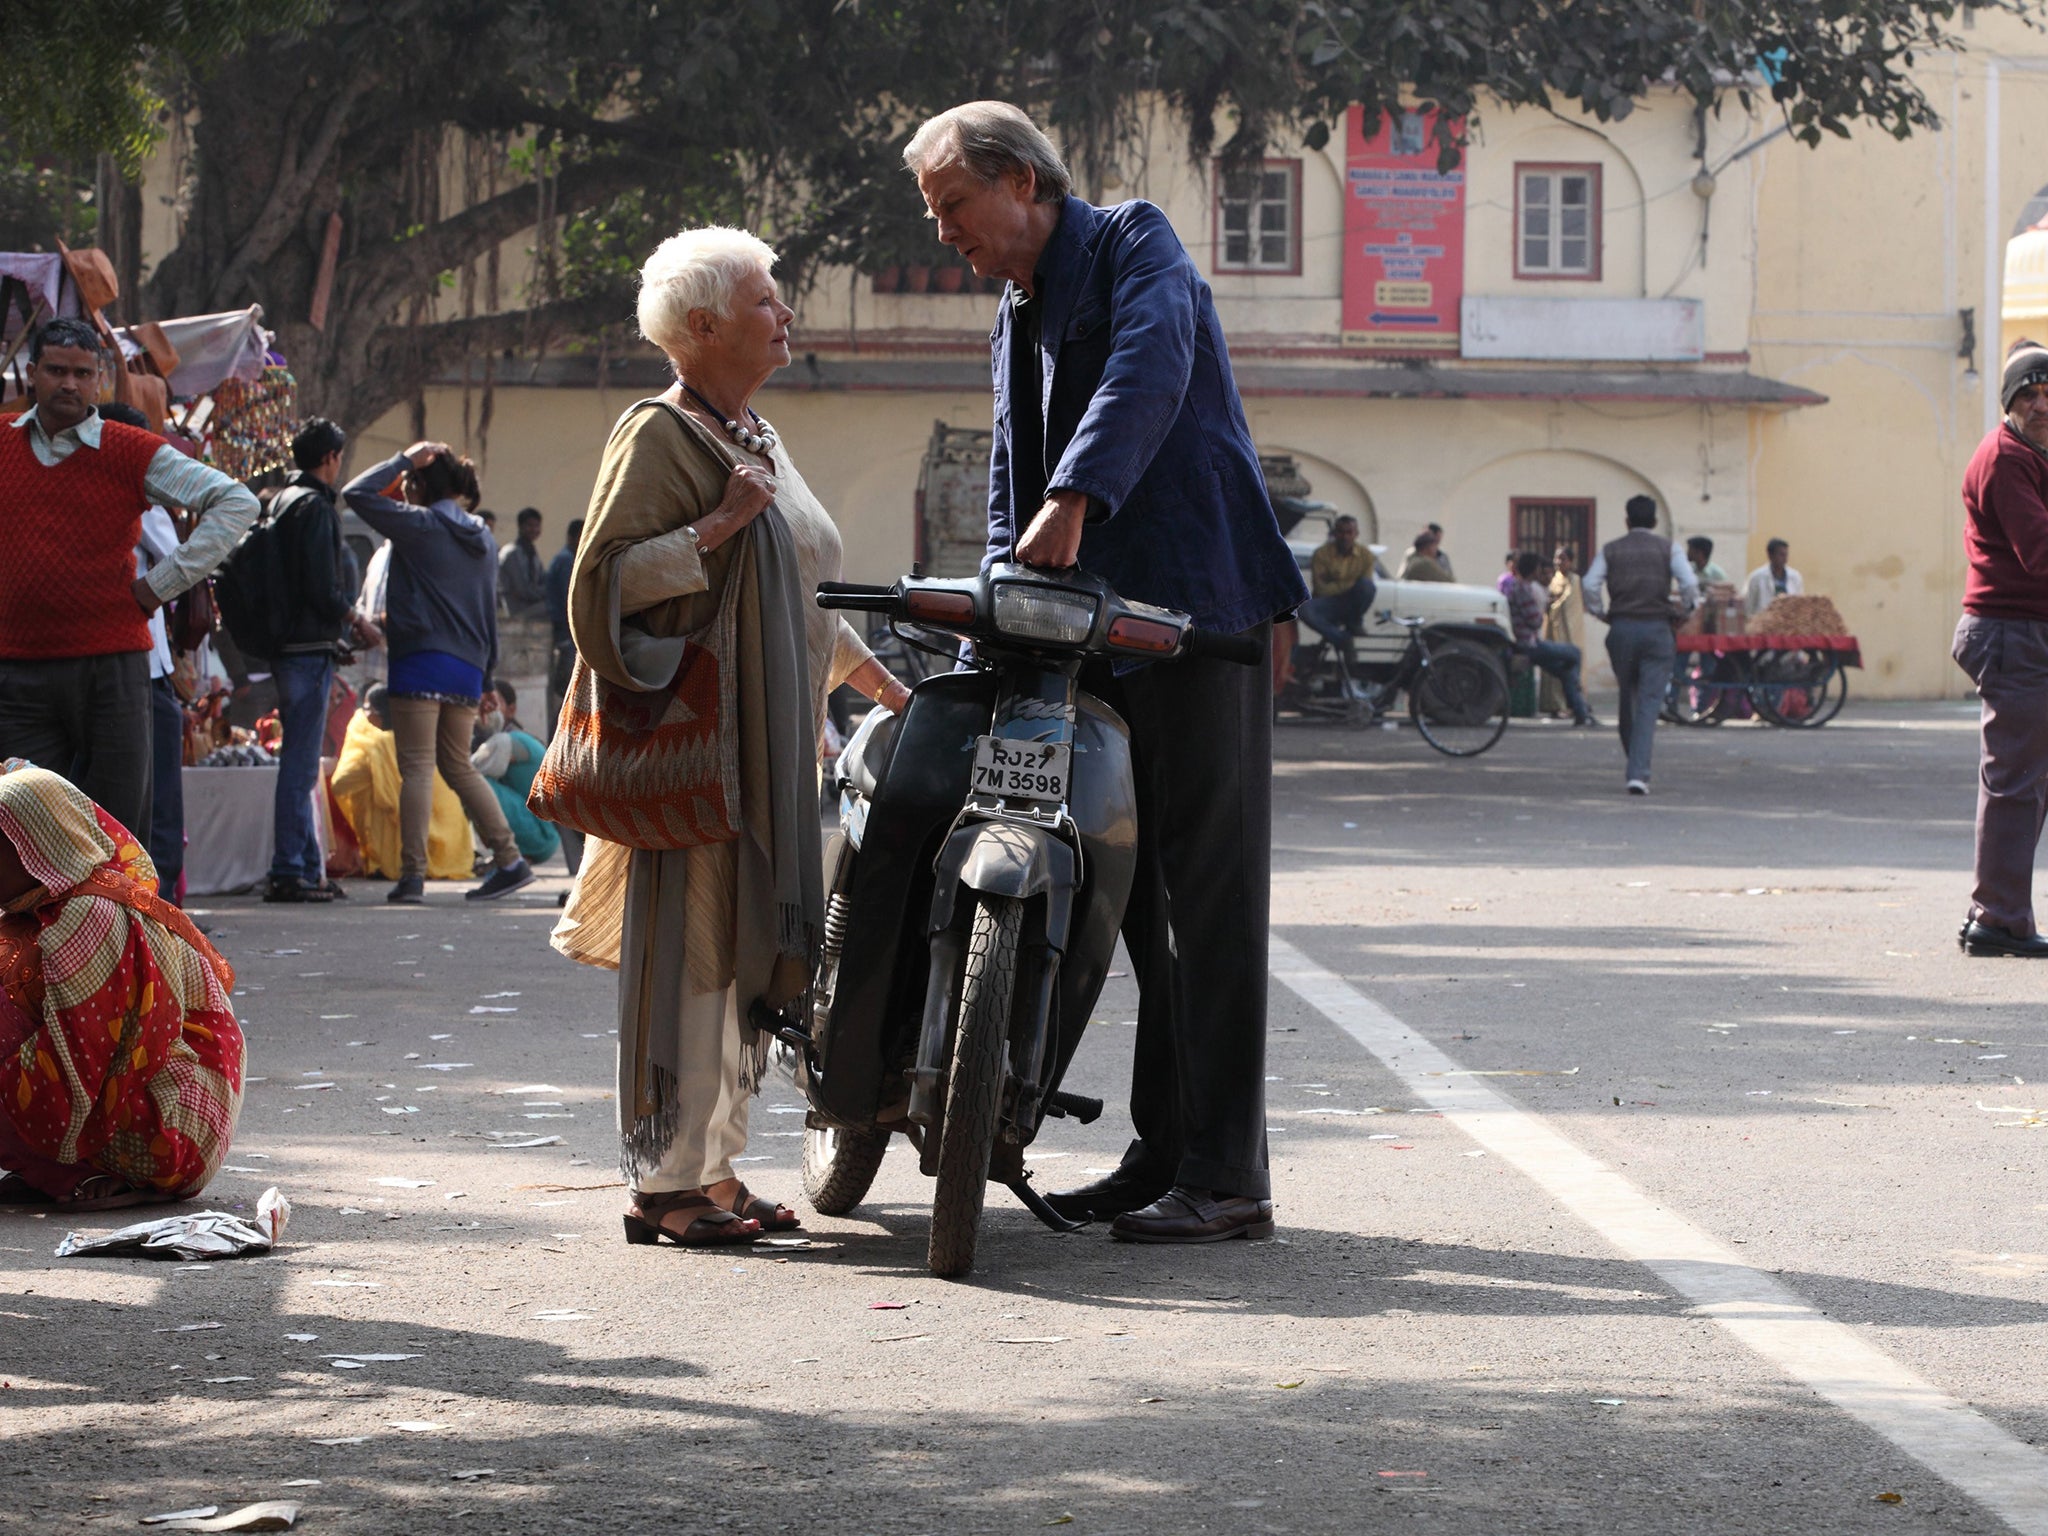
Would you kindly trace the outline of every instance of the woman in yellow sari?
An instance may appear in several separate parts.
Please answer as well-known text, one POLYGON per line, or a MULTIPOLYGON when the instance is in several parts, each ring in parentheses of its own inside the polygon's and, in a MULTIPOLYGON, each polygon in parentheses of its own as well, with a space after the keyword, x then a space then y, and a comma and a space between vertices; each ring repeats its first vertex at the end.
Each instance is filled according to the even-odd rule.
MULTIPOLYGON (((1555 570, 1548 589, 1550 598, 1542 632, 1543 640, 1572 644, 1584 651, 1584 603, 1581 577, 1576 573, 1574 552, 1569 546, 1559 546, 1554 553, 1555 570)), ((1547 716, 1563 719, 1568 713, 1561 680, 1545 672, 1541 682, 1539 710, 1547 716)))

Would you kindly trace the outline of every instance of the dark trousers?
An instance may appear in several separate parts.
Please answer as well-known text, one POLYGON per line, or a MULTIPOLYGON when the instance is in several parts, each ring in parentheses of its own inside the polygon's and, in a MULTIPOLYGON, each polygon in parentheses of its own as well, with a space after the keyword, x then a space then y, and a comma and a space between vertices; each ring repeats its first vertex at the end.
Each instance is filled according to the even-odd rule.
POLYGON ((1981 702, 1980 769, 1975 831, 1975 885, 1971 917, 2023 937, 2036 932, 2031 887, 2036 853, 2048 815, 2048 623, 1965 615, 1956 629, 1952 655, 1977 686, 1981 702))
POLYGON ((278 692, 282 742, 274 795, 274 853, 269 873, 274 880, 296 879, 308 888, 325 885, 326 873, 317 833, 313 792, 318 784, 334 665, 332 652, 284 653, 274 664, 273 676, 278 692))
POLYGON ((1581 687, 1582 656, 1578 646, 1563 642, 1536 639, 1524 642, 1517 646, 1518 651, 1529 658, 1535 666, 1559 680, 1568 708, 1575 719, 1584 719, 1589 712, 1581 687))
MULTIPOLYGON (((1130 724, 1139 816, 1139 864, 1122 930, 1141 992, 1130 1113, 1139 1138, 1125 1155, 1125 1165, 1187 1185, 1256 1198, 1270 1197, 1264 1091, 1270 895, 1272 706, 1271 663, 1249 667, 1205 659, 1150 665, 1120 677, 1092 668, 1084 681, 1130 724)), ((1270 650, 1271 624, 1247 632, 1270 650)))
POLYGON ((50 660, 0 660, 0 758, 20 757, 67 778, 140 839, 149 835, 152 767, 152 690, 146 651, 50 660))
POLYGON ((1672 626, 1665 619, 1611 619, 1606 645, 1620 690, 1617 726, 1626 754, 1626 779, 1648 782, 1650 777, 1655 727, 1664 704, 1677 654, 1672 626))
POLYGON ((169 677, 152 679, 152 756, 151 817, 147 840, 150 856, 157 869, 162 897, 175 903, 186 856, 182 784, 184 713, 169 677))
POLYGON ((1371 577, 1362 577, 1343 592, 1312 599, 1297 611, 1302 623, 1335 646, 1342 646, 1349 635, 1359 631, 1376 595, 1376 584, 1371 577))

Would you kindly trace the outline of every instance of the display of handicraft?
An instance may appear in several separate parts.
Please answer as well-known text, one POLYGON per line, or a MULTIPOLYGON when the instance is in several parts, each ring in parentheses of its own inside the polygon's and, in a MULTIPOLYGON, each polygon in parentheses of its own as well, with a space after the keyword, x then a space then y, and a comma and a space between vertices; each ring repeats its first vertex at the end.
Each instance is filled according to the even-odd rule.
POLYGON ((206 425, 208 461, 232 478, 246 481, 266 471, 289 464, 291 435, 299 424, 295 379, 288 368, 271 364, 253 384, 229 378, 213 392, 214 409, 206 425))

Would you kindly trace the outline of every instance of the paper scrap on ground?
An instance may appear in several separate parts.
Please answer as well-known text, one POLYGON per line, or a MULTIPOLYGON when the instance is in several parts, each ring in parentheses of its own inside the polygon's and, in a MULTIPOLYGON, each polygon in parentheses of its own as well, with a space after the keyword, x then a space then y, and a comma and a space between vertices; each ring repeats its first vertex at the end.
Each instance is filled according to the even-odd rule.
POLYGON ((268 1531, 287 1530, 294 1526, 301 1507, 296 1503, 288 1501, 265 1501, 209 1518, 188 1518, 159 1522, 159 1529, 171 1531, 222 1532, 268 1531))
POLYGON ((559 1134, 512 1141, 498 1141, 491 1144, 491 1150, 520 1150, 562 1144, 563 1139, 559 1134))
POLYGON ((429 1179, 416 1179, 404 1177, 386 1176, 371 1181, 378 1186, 392 1188, 416 1189, 432 1186, 436 1181, 429 1179))
POLYGON ((408 1433, 427 1433, 448 1429, 449 1425, 431 1421, 404 1420, 400 1421, 386 1421, 389 1427, 408 1433))
POLYGON ((282 1234, 290 1217, 289 1201, 273 1186, 260 1196, 253 1221, 225 1212, 210 1210, 140 1222, 97 1237, 69 1232, 54 1252, 57 1257, 88 1255, 132 1255, 150 1259, 209 1260, 269 1252, 282 1234))

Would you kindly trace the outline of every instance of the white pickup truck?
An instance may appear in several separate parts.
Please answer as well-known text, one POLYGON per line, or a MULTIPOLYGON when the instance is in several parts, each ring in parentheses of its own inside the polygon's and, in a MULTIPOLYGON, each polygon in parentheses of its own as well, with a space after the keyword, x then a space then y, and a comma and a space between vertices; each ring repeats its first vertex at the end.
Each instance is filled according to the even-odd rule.
MULTIPOLYGON (((1371 675, 1367 669, 1392 668, 1407 645, 1409 631, 1396 621, 1403 618, 1422 618, 1432 627, 1444 626, 1501 654, 1512 645, 1513 635, 1506 600, 1497 589, 1454 582, 1401 581, 1384 563, 1388 545, 1370 545, 1375 564, 1376 596, 1354 649, 1355 670, 1371 675)), ((1306 579, 1314 551, 1328 541, 1330 521, 1338 514, 1321 509, 1306 512, 1287 534, 1289 545, 1306 579)), ((1316 638, 1305 632, 1304 640, 1316 638)))

